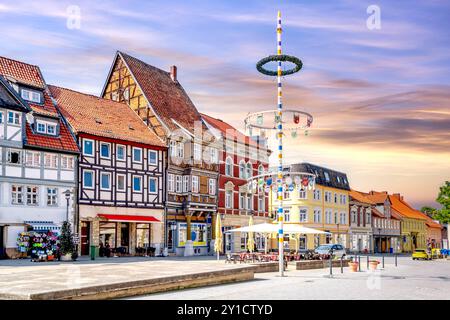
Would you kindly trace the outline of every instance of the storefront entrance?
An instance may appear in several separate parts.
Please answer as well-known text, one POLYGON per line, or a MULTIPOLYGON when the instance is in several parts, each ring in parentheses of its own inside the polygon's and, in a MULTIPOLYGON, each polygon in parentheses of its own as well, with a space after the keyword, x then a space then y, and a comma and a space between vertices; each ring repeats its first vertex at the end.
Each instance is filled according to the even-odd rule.
POLYGON ((90 222, 82 221, 81 224, 81 235, 80 239, 81 247, 81 255, 89 255, 90 245, 90 222))

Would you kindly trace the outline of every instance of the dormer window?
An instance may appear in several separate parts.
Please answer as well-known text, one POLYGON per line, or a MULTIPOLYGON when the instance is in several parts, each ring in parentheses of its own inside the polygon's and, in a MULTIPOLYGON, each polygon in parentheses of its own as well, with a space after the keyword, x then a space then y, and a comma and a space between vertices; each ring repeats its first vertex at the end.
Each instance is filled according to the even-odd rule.
POLYGON ((326 181, 326 182, 330 182, 330 178, 328 172, 324 172, 325 177, 326 181))
POLYGON ((21 97, 26 100, 31 102, 40 103, 41 103, 41 94, 37 91, 26 89, 21 89, 21 97))
POLYGON ((42 121, 37 121, 36 124, 36 132, 43 134, 54 135, 56 135, 56 124, 42 121))

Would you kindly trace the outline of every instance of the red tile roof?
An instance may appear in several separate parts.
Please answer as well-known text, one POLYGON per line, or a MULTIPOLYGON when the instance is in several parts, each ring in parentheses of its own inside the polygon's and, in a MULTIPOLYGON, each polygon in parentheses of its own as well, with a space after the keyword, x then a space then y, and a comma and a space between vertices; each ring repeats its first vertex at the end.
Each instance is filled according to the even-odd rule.
POLYGON ((442 229, 442 225, 431 218, 427 215, 423 213, 422 213, 423 215, 426 219, 427 220, 426 225, 430 228, 442 229))
POLYGON ((60 136, 54 137, 33 132, 28 122, 26 125, 26 138, 25 145, 27 146, 43 148, 47 149, 51 149, 59 151, 74 152, 79 152, 79 149, 74 138, 67 127, 64 122, 60 120, 60 136))
POLYGON ((0 74, 4 75, 8 78, 12 78, 18 82, 28 85, 41 88, 41 89, 45 88, 45 82, 41 75, 40 70, 38 66, 32 65, 4 57, 0 57, 0 74))
POLYGON ((371 205, 375 205, 376 203, 367 197, 366 194, 363 193, 355 190, 350 190, 349 195, 355 200, 359 202, 364 203, 371 205))
POLYGON ((165 147, 164 143, 154 132, 150 130, 134 111, 125 104, 74 91, 69 89, 49 85, 50 92, 56 100, 61 112, 76 133, 84 133, 109 138, 136 142, 154 146, 165 147))
POLYGON ((238 130, 229 124, 220 119, 214 118, 205 114, 201 113, 201 115, 207 123, 209 123, 213 127, 221 132, 222 135, 226 138, 233 138, 235 141, 244 143, 247 145, 257 146, 259 144, 255 140, 248 136, 242 133, 238 130))
POLYGON ((194 126, 196 121, 201 121, 201 117, 195 106, 179 82, 171 79, 170 73, 150 65, 140 60, 122 52, 118 52, 118 55, 122 57, 127 66, 142 90, 149 103, 158 116, 171 131, 175 130, 179 127, 171 120, 173 119, 184 128, 190 132, 194 132, 194 126))
POLYGON ((397 212, 403 217, 421 220, 426 220, 423 213, 409 206, 405 201, 401 199, 399 195, 389 195, 389 199, 391 203, 392 208, 397 212))
POLYGON ((377 204, 381 204, 385 202, 388 197, 388 196, 387 192, 381 192, 371 191, 368 193, 364 193, 365 197, 366 197, 373 202, 377 204))

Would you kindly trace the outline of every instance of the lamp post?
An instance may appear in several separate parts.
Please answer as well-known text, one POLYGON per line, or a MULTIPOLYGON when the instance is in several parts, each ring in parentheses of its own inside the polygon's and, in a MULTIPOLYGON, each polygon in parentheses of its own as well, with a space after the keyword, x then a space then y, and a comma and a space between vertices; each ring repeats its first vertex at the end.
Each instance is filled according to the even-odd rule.
POLYGON ((70 197, 72 193, 68 188, 64 193, 66 201, 66 221, 69 221, 69 203, 70 197))
POLYGON ((379 240, 379 252, 382 253, 382 248, 381 250, 382 245, 381 236, 381 228, 378 228, 379 240))
POLYGON ((337 240, 338 244, 342 244, 340 242, 340 234, 339 225, 339 221, 337 224, 337 240))

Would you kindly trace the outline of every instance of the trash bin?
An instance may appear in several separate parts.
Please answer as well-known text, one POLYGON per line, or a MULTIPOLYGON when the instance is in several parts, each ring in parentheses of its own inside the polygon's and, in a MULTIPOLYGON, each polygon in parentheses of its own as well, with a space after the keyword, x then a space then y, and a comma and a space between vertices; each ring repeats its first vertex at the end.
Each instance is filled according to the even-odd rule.
POLYGON ((91 260, 95 260, 95 258, 97 254, 97 247, 95 245, 91 245, 90 248, 90 256, 91 260))
POLYGON ((391 255, 393 252, 393 248, 391 246, 390 251, 391 255))

